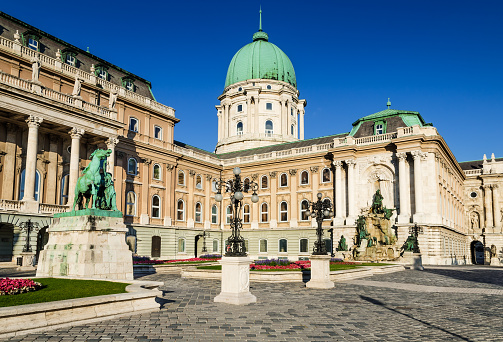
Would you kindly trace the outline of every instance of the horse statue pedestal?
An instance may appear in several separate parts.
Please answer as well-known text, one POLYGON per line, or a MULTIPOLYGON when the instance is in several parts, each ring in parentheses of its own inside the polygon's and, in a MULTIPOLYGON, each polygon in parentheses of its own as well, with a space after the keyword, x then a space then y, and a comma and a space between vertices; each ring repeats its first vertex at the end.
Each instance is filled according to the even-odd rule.
POLYGON ((113 279, 129 280, 133 279, 132 253, 126 243, 125 236, 128 230, 123 222, 123 217, 121 211, 112 211, 97 209, 84 209, 70 212, 55 214, 52 225, 48 228, 49 238, 48 243, 40 253, 37 271, 37 277, 66 276, 88 278, 113 279))

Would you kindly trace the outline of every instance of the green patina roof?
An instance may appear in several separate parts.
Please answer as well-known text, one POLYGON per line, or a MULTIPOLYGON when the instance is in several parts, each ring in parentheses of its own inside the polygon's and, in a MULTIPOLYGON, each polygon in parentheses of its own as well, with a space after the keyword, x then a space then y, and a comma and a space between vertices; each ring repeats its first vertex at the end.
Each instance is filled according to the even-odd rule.
POLYGON ((251 79, 267 79, 283 81, 288 83, 295 87, 297 86, 295 72, 292 63, 286 54, 278 47, 268 41, 268 34, 260 30, 253 35, 253 42, 246 45, 237 52, 232 59, 229 66, 225 83, 225 87, 241 81, 245 81, 251 79))
POLYGON ((359 119, 353 123, 353 127, 350 133, 351 137, 356 133, 363 122, 368 121, 374 121, 394 116, 399 116, 408 127, 416 125, 423 126, 432 125, 426 123, 419 113, 419 112, 399 110, 389 109, 385 109, 385 110, 363 117, 359 119))

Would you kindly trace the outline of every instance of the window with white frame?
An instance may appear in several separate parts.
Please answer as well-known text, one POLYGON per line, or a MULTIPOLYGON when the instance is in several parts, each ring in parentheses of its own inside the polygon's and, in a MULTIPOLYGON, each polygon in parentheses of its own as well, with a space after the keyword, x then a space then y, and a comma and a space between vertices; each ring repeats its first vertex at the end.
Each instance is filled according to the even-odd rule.
POLYGON ((134 91, 134 82, 131 80, 128 79, 124 81, 124 85, 126 89, 130 91, 134 91))
POLYGON ((160 140, 162 140, 162 128, 159 126, 155 125, 154 128, 154 138, 160 140))
POLYGON ((132 175, 136 175, 137 173, 137 162, 135 158, 129 158, 128 163, 128 174, 132 175))
POLYGON ((267 120, 265 124, 265 134, 268 136, 273 135, 274 132, 273 127, 273 122, 271 120, 267 120))
POLYGON ((68 185, 69 179, 69 174, 67 174, 63 176, 61 180, 61 188, 60 201, 60 205, 66 205, 68 201, 69 187, 69 183, 68 185))
POLYGON ((300 253, 308 253, 308 239, 306 238, 301 238, 299 241, 299 249, 300 253))
POLYGON ((269 219, 268 214, 268 204, 266 203, 262 203, 260 208, 261 214, 261 222, 263 223, 268 222, 269 219))
POLYGON ((288 186, 288 177, 286 173, 284 173, 280 175, 280 187, 284 187, 288 186))
POLYGON ((279 209, 279 213, 280 221, 283 222, 287 222, 288 220, 288 205, 286 201, 284 201, 280 203, 279 209))
POLYGON ((238 122, 236 127, 237 135, 242 135, 243 133, 243 124, 242 122, 238 122))
POLYGON ((268 251, 268 247, 267 240, 265 239, 261 239, 259 243, 259 252, 262 253, 267 253, 268 251))
POLYGON ((129 191, 126 195, 126 216, 136 216, 136 195, 134 191, 129 191))
POLYGON ((309 183, 309 172, 306 170, 305 170, 301 172, 301 185, 308 185, 309 183))
POLYGON ((322 172, 322 183, 331 182, 331 170, 328 168, 324 168, 322 172))
POLYGON ((181 199, 179 199, 177 203, 177 221, 185 221, 185 204, 183 200, 181 199))
POLYGON ((178 252, 181 253, 185 253, 186 243, 185 238, 179 238, 178 241, 178 252))
POLYGON ((134 117, 130 117, 129 122, 129 131, 136 132, 138 132, 139 128, 139 121, 138 119, 134 117))
POLYGON ((197 189, 201 189, 203 188, 202 185, 202 179, 201 175, 197 175, 196 178, 196 187, 197 189))
MULTIPOLYGON (((327 207, 329 207, 332 212, 334 208, 333 209, 332 204, 330 198, 325 198, 323 201, 327 207)), ((324 220, 329 221, 331 220, 331 217, 324 217, 324 220)))
POLYGON ((307 200, 302 200, 301 203, 301 221, 308 221, 309 219, 309 201, 307 200))
POLYGON ((244 105, 241 104, 237 105, 237 112, 243 112, 243 106, 244 105))
POLYGON ((280 239, 279 242, 279 249, 278 249, 280 253, 286 253, 288 252, 287 245, 287 239, 280 239))
POLYGON ((268 177, 265 175, 261 177, 261 189, 267 189, 268 187, 268 177))
POLYGON ((273 108, 273 104, 271 103, 266 103, 266 110, 272 110, 273 108))
POLYGON ((65 63, 67 64, 75 67, 76 63, 76 59, 74 55, 70 53, 67 53, 65 57, 65 63))
POLYGON ((198 202, 197 202, 195 206, 195 222, 200 223, 202 222, 202 204, 198 202))
POLYGON ((248 224, 246 223, 250 223, 250 206, 249 204, 245 204, 243 207, 243 223, 248 224))
POLYGON ((218 209, 217 205, 213 205, 211 209, 211 223, 213 224, 217 224, 218 222, 218 209))
POLYGON ((95 68, 95 72, 97 77, 104 80, 108 80, 108 72, 107 67, 102 66, 98 66, 96 67, 95 68))
POLYGON ((226 224, 230 224, 232 219, 232 209, 230 205, 229 204, 226 208, 226 224))
POLYGON ((157 180, 161 180, 161 166, 159 164, 155 164, 153 167, 153 179, 157 180))
POLYGON ((38 51, 39 47, 39 42, 33 37, 29 37, 28 42, 28 47, 33 50, 38 51))
POLYGON ((178 185, 183 185, 184 187, 185 183, 185 175, 184 171, 180 170, 178 173, 178 185))
MULTIPOLYGON (((40 173, 37 169, 35 172, 35 182, 34 195, 35 201, 39 201, 40 189, 40 173)), ((21 201, 24 197, 25 177, 26 172, 24 169, 21 173, 20 187, 19 190, 19 198, 21 201)))
POLYGON ((161 203, 160 198, 158 195, 154 195, 152 198, 152 218, 160 218, 161 216, 161 203))
POLYGON ((213 241, 212 252, 216 253, 217 252, 219 251, 219 243, 218 239, 214 239, 213 241))
POLYGON ((375 128, 375 131, 378 136, 378 134, 382 134, 384 133, 383 124, 377 124, 375 128))

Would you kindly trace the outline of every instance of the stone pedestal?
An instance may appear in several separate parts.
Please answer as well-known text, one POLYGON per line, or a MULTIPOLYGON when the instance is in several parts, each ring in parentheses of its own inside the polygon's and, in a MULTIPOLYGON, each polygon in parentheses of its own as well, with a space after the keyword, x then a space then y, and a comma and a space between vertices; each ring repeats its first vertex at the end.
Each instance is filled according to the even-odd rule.
POLYGON ((404 253, 403 258, 405 263, 410 266, 411 269, 418 270, 424 270, 424 268, 422 264, 422 258, 421 253, 405 252, 404 253))
POLYGON ((132 253, 126 243, 125 235, 128 231, 123 222, 122 213, 118 211, 110 211, 95 209, 86 209, 77 211, 55 214, 53 221, 48 230, 49 240, 44 250, 40 252, 37 274, 38 277, 57 276, 66 276, 90 278, 113 279, 129 280, 133 279, 132 253))
POLYGON ((214 298, 214 302, 221 302, 231 304, 240 305, 252 303, 256 302, 256 297, 249 292, 249 266, 252 261, 249 257, 224 257, 219 261, 222 267, 221 293, 214 298))
POLYGON ((305 284, 307 288, 313 288, 326 289, 334 287, 334 282, 330 281, 330 255, 310 255, 311 265, 311 280, 305 284))
POLYGON ((34 263, 35 253, 31 252, 22 252, 21 254, 22 260, 22 264, 16 269, 22 271, 35 270, 36 268, 34 265, 34 263))
POLYGON ((497 257, 492 257, 490 260, 490 265, 493 266, 501 266, 503 265, 497 257))

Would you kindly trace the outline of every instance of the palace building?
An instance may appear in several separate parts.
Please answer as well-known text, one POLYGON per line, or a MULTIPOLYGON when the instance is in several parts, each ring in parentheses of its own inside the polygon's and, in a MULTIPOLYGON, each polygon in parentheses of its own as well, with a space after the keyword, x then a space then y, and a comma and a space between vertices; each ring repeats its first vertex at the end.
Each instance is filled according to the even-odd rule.
POLYGON ((301 99, 292 62, 281 49, 269 41, 269 36, 260 28, 230 61, 224 88, 217 105, 218 137, 214 154, 176 140, 175 126, 178 121, 173 108, 156 102, 148 81, 0 11, 0 261, 16 261, 23 251, 27 234, 19 225, 30 220, 39 228, 29 237, 35 255, 44 247, 53 214, 70 210, 74 202, 73 190, 80 173, 89 163, 89 155, 97 148, 112 149, 108 167, 114 178, 118 206, 129 229, 127 242, 137 255, 163 259, 192 257, 202 252, 223 254, 232 216, 229 197, 226 193, 222 202, 215 201, 216 181, 231 179, 233 167, 240 166, 244 181, 258 183, 259 203, 251 203, 251 193, 245 194, 242 218, 247 250, 252 258, 306 258, 312 253, 316 223, 308 214, 308 201, 315 201, 319 193, 334 206, 334 217, 325 221, 324 227, 333 229, 333 244, 326 232, 327 245, 335 245, 343 234, 349 246, 353 248, 357 217, 372 204, 372 196, 379 188, 387 208, 395 208, 391 218, 400 247, 407 238, 409 228, 416 223, 424 229, 418 240, 425 264, 503 263, 502 201, 500 195, 503 185, 503 159, 484 156, 483 160, 459 163, 436 128, 415 111, 392 109, 390 102, 372 114, 359 118, 344 132, 308 140, 304 139, 304 118, 308 101, 301 99))

